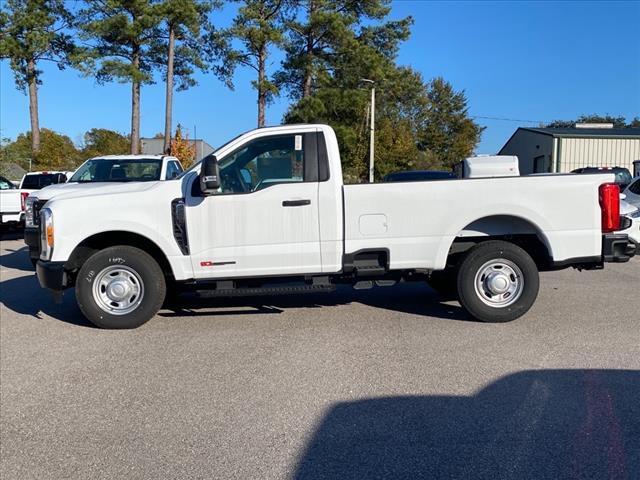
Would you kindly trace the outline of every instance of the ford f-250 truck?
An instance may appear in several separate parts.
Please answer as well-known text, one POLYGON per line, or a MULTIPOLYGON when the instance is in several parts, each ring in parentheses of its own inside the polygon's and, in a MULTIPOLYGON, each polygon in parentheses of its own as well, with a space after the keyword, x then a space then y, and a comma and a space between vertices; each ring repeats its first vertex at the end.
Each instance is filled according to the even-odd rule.
POLYGON ((259 128, 235 138, 175 180, 107 186, 88 185, 49 200, 40 211, 40 257, 36 271, 41 285, 56 292, 74 286, 80 310, 92 323, 105 328, 133 328, 145 323, 159 311, 167 293, 179 288, 196 290, 210 296, 224 296, 329 291, 342 282, 361 288, 391 285, 400 281, 428 281, 437 287, 455 287, 461 305, 477 320, 505 323, 526 313, 537 298, 539 283, 538 272, 571 266, 587 269, 601 268, 605 262, 625 262, 636 252, 626 235, 613 233, 619 228, 619 189, 612 175, 562 175, 343 185, 338 142, 332 129, 322 124, 259 128))
POLYGON ((89 159, 82 164, 76 171, 71 173, 67 182, 50 185, 38 191, 31 192, 25 203, 25 229, 24 234, 25 242, 29 247, 29 254, 31 262, 35 266, 39 257, 39 234, 38 227, 39 217, 37 213, 42 206, 57 195, 69 193, 77 189, 84 191, 87 183, 93 184, 92 194, 96 194, 95 185, 102 184, 107 187, 114 183, 135 182, 142 182, 174 179, 182 173, 183 168, 177 157, 166 155, 107 155, 89 159))

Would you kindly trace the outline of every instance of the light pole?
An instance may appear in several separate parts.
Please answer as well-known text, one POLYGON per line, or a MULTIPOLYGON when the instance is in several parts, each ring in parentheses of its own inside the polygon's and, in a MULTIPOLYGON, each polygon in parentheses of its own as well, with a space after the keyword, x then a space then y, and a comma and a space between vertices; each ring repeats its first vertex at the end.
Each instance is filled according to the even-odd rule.
POLYGON ((369 183, 374 183, 374 164, 375 142, 375 82, 372 80, 363 78, 361 81, 362 83, 366 83, 371 85, 370 121, 370 149, 369 172, 369 183))

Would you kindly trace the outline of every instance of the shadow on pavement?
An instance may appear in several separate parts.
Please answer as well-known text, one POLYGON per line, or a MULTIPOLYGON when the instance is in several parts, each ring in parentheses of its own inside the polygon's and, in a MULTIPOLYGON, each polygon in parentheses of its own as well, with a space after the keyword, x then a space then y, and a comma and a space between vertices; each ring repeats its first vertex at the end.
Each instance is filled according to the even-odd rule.
POLYGON ((23 229, 9 228, 4 227, 0 229, 0 240, 6 241, 13 240, 22 240, 24 236, 24 232, 23 229))
POLYGON ((26 245, 17 249, 5 249, 2 255, 0 255, 0 267, 22 271, 29 271, 34 272, 35 270, 31 263, 29 256, 28 248, 26 245))
POLYGON ((94 327, 85 319, 76 304, 73 290, 66 290, 61 304, 56 304, 48 291, 41 288, 35 274, 22 276, 0 282, 0 303, 4 304, 7 308, 17 313, 42 319, 42 313, 61 321, 80 326, 94 327))
MULTIPOLYGON (((407 284, 394 287, 383 287, 366 291, 356 291, 348 287, 341 286, 336 292, 329 294, 318 294, 262 297, 202 298, 186 293, 170 306, 160 311, 159 315, 164 317, 217 316, 256 314, 278 314, 290 308, 319 308, 350 304, 355 302, 378 308, 399 312, 453 320, 473 321, 457 304, 453 305, 439 303, 439 297, 424 284, 407 284)), ((83 316, 76 304, 73 289, 66 290, 61 304, 56 304, 49 292, 39 286, 36 276, 34 274, 6 280, 0 282, 0 301, 9 309, 17 313, 40 318, 45 314, 61 321, 82 326, 93 326, 83 316)))
POLYGON ((298 480, 387 478, 400 479, 428 478, 533 479, 640 479, 640 370, 542 370, 523 372, 507 376, 491 384, 473 396, 399 396, 340 403, 329 410, 313 435, 299 461, 294 478, 298 480))
POLYGON ((159 316, 172 317, 215 315, 254 314, 260 313, 265 314, 282 313, 285 309, 296 308, 318 308, 349 304, 354 302, 378 308, 399 312, 455 320, 473 321, 460 306, 440 303, 440 297, 423 283, 407 283, 392 287, 380 287, 369 290, 355 290, 348 286, 339 286, 335 293, 327 294, 307 294, 259 297, 203 298, 189 294, 184 294, 166 310, 160 312, 159 316), (243 310, 228 310, 232 307, 247 307, 243 310))

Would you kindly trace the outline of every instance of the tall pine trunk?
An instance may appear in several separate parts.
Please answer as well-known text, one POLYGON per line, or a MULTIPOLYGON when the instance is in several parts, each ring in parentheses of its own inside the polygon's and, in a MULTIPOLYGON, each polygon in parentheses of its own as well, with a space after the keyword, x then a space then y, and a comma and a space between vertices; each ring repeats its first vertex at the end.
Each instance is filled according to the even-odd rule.
POLYGON ((265 126, 265 114, 267 95, 265 83, 266 75, 266 46, 263 46, 260 50, 258 57, 258 127, 260 128, 265 126))
MULTIPOLYGON (((139 154, 140 136, 140 81, 134 77, 132 81, 132 104, 131 127, 131 154, 139 154)), ((136 50, 133 54, 133 59, 132 63, 136 72, 138 71, 140 60, 138 51, 136 50)))
POLYGON ((175 32, 173 26, 169 25, 169 30, 168 55, 167 66, 165 112, 164 147, 163 152, 169 154, 171 147, 172 115, 172 102, 173 94, 174 72, 175 40, 175 32))
MULTIPOLYGON (((313 57, 314 37, 310 27, 306 39, 306 61, 303 85, 302 99, 311 96, 313 68, 313 57)), ((309 0, 308 11, 308 17, 310 21, 316 10, 315 0, 309 0)))
POLYGON ((40 149, 40 137, 39 120, 37 88, 37 83, 35 63, 34 59, 30 59, 27 64, 27 78, 29 97, 29 105, 31 129, 31 144, 32 156, 37 155, 40 149))

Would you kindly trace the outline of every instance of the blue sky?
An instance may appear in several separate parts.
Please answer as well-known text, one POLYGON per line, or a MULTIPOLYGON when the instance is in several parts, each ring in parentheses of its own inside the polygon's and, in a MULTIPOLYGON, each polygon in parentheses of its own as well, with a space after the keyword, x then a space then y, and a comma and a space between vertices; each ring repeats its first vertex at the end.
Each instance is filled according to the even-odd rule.
MULTIPOLYGON (((475 116, 540 121, 574 118, 583 113, 604 113, 629 117, 640 116, 640 2, 436 2, 399 0, 394 2, 391 16, 397 19, 411 14, 415 20, 412 37, 401 48, 398 63, 411 66, 428 78, 442 76, 467 95, 470 114, 475 116)), ((40 125, 67 134, 77 143, 85 131, 93 127, 107 128, 127 133, 130 127, 130 86, 121 84, 97 85, 93 79, 80 77, 75 70, 61 70, 44 64, 43 84, 40 90, 40 125)), ((216 146, 240 132, 254 127, 256 123, 255 93, 251 88, 252 72, 243 68, 235 74, 236 91, 230 91, 212 76, 198 75, 199 86, 174 96, 174 123, 181 122, 191 133, 197 127, 197 136, 216 146)), ((0 136, 12 138, 29 129, 28 98, 15 88, 8 62, 0 64, 0 136)), ((160 83, 142 88, 142 136, 150 136, 163 130, 164 86, 160 83)), ((536 125, 522 121, 478 120, 486 128, 477 153, 496 152, 517 127, 536 125)), ((288 105, 287 98, 281 98, 268 108, 267 124, 278 124, 288 105)), ((226 25, 234 12, 229 7, 217 17, 220 25, 226 25)), ((272 71, 278 67, 278 57, 274 57, 272 71)))

